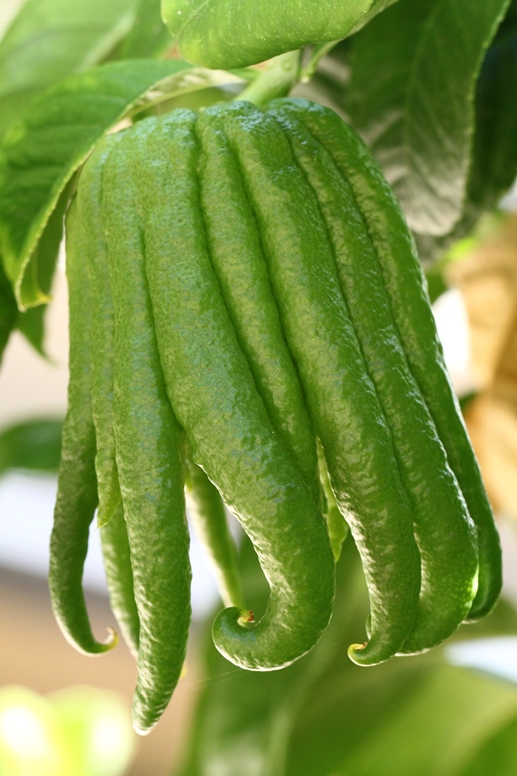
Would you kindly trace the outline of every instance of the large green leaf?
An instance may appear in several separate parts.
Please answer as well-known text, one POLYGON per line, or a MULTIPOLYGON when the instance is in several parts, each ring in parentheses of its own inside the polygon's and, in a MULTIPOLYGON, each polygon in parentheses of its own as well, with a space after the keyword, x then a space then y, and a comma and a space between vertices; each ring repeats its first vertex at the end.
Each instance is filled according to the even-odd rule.
MULTIPOLYGON (((11 284, 5 274, 1 260, 0 262, 0 360, 11 333, 17 328, 25 337, 28 341, 41 355, 45 356, 44 340, 45 332, 44 322, 47 305, 42 305, 29 309, 24 312, 18 311, 16 300, 11 284)), ((69 186, 67 186, 61 195, 56 207, 44 229, 35 251, 35 259, 32 263, 38 273, 37 280, 43 294, 49 295, 59 252, 60 245, 63 233, 64 217, 69 198, 69 186)))
POLYGON ((517 100, 515 96, 515 85, 517 81, 517 0, 513 0, 492 44, 486 54, 476 86, 474 136, 467 185, 467 193, 460 218, 449 233, 441 236, 425 235, 416 235, 419 254, 423 262, 430 265, 453 245, 472 233, 483 213, 494 210, 517 176, 517 100))
POLYGON ((307 3, 303 0, 271 0, 267 2, 257 3, 251 0, 162 0, 162 14, 172 34, 177 40, 179 51, 188 61, 213 68, 234 68, 243 67, 266 60, 286 52, 297 50, 307 45, 344 38, 396 0, 349 0, 337 3, 333 0, 307 3))
MULTIPOLYGON (((461 765, 469 754, 474 751, 481 737, 489 737, 500 725, 517 718, 517 688, 471 672, 448 666, 428 670, 420 685, 411 683, 404 703, 394 703, 390 714, 385 715, 378 726, 366 736, 362 744, 344 756, 337 770, 339 774, 353 773, 359 776, 382 772, 384 776, 451 776, 460 772, 461 765)), ((517 741, 513 748, 513 763, 517 754, 517 741)))
MULTIPOLYGON (((467 776, 466 766, 473 761, 475 750, 517 720, 517 686, 482 674, 446 664, 438 653, 409 660, 394 661, 359 674, 346 666, 334 666, 314 688, 296 722, 290 742, 285 776, 337 776, 382 774, 388 776, 467 776)), ((517 758, 517 739, 513 739, 507 751, 496 762, 516 763, 517 758)), ((496 769, 484 773, 500 772, 496 769)))
POLYGON ((180 93, 201 89, 225 79, 232 80, 231 75, 194 70, 181 61, 127 60, 108 63, 93 70, 72 75, 34 102, 29 113, 23 121, 10 129, 0 150, 0 239, 5 270, 14 286, 19 306, 23 309, 47 301, 39 285, 36 250, 43 231, 67 183, 105 132, 129 112, 143 109, 150 99, 159 100, 180 93))
POLYGON ((352 40, 352 74, 348 108, 352 122, 366 140, 400 199, 412 230, 424 234, 443 235, 448 233, 461 216, 466 187, 474 113, 473 99, 476 79, 485 53, 509 4, 509 0, 446 0, 402 0, 374 20, 352 40))
POLYGON ((121 46, 119 54, 121 58, 157 57, 165 53, 173 44, 172 38, 161 17, 160 0, 139 0, 134 24, 127 37, 121 46))
MULTIPOLYGON (((31 265, 37 273, 33 281, 49 301, 51 300, 50 293, 64 229, 64 218, 73 185, 73 179, 64 189, 43 231, 36 247, 31 265)), ((16 327, 24 335, 28 341, 41 355, 45 356, 44 338, 45 334, 44 322, 47 305, 41 305, 27 309, 25 312, 18 312, 16 327)))
POLYGON ((517 0, 513 0, 508 13, 500 27, 493 43, 487 53, 481 71, 476 90, 476 127, 473 146, 473 157, 468 190, 470 200, 481 208, 491 208, 513 183, 517 174, 517 0))
POLYGON ((496 720, 500 724, 494 725, 495 730, 483 740, 480 747, 474 745, 466 757, 467 761, 464 768, 458 772, 458 776, 485 776, 492 773, 498 776, 515 776, 517 760, 517 715, 509 715, 509 721, 496 720))
POLYGON ((11 285, 0 261, 0 362, 11 333, 16 324, 17 314, 17 305, 11 285))
POLYGON ((19 116, 39 93, 71 72, 88 68, 101 61, 127 32, 133 20, 136 0, 47 0, 27 0, 0 43, 0 136, 7 126, 19 116))

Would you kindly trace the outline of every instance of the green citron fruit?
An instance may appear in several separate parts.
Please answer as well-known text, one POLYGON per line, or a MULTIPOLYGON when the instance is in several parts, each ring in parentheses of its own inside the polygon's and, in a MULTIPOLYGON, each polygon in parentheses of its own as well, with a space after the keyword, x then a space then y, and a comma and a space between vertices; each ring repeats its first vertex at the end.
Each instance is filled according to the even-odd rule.
POLYGON ((212 631, 216 647, 234 664, 256 672, 283 668, 311 650, 329 623, 334 598, 334 561, 346 532, 336 521, 344 517, 360 552, 370 598, 366 640, 349 648, 350 658, 360 665, 375 665, 395 655, 423 652, 445 641, 462 622, 480 618, 495 605, 502 581, 499 539, 474 455, 448 378, 418 258, 398 204, 363 143, 332 111, 304 100, 281 99, 262 110, 247 102, 215 105, 200 115, 185 109, 145 120, 104 140, 84 167, 69 220, 70 306, 72 333, 70 404, 52 543, 51 590, 58 619, 68 639, 86 653, 107 649, 93 639, 82 597, 81 576, 88 527, 98 500, 110 594, 121 631, 139 660, 133 724, 140 733, 149 731, 164 710, 182 671, 190 614, 190 574, 184 491, 228 607, 216 617, 212 631), (225 521, 223 502, 235 515, 253 543, 270 589, 269 604, 260 618, 242 606, 235 552, 225 521))

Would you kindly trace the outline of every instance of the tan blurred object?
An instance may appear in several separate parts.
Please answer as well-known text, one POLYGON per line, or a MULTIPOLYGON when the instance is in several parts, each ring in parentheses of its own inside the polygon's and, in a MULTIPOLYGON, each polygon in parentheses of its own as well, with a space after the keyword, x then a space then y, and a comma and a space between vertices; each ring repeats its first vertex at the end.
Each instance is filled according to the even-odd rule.
POLYGON ((489 496, 496 511, 517 519, 517 215, 513 214, 507 220, 498 234, 475 250, 469 258, 451 266, 449 280, 461 290, 466 305, 471 332, 472 366, 481 394, 469 407, 466 417, 467 424, 482 470, 489 496))

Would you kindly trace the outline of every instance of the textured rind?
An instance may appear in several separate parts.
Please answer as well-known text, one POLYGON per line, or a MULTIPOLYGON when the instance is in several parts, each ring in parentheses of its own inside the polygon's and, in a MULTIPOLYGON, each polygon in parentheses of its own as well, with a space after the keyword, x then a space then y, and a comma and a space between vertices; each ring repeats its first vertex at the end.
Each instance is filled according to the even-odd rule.
POLYGON ((115 616, 122 635, 132 655, 137 659, 138 655, 140 623, 134 595, 133 577, 129 543, 122 505, 120 502, 109 522, 99 529, 100 533, 102 552, 111 608, 115 616))
POLYGON ((305 100, 289 100, 289 110, 303 115, 303 122, 332 155, 336 164, 351 185, 381 263, 382 273, 397 329, 411 370, 427 405, 448 458, 448 462, 456 477, 478 532, 479 566, 478 588, 467 621, 474 621, 489 613, 498 599, 502 584, 502 566, 500 540, 476 458, 471 446, 458 403, 450 382, 427 293, 425 281, 412 239, 396 199, 366 147, 331 110, 305 100))
POLYGON ((383 280, 380 262, 352 189, 335 164, 331 155, 303 124, 303 113, 289 111, 289 102, 283 101, 269 111, 280 124, 290 143, 296 159, 316 196, 333 250, 341 286, 365 360, 366 369, 375 386, 382 409, 392 433, 397 462, 413 511, 413 526, 422 561, 422 586, 418 611, 413 630, 404 648, 416 652, 436 646, 450 636, 467 616, 476 591, 478 563, 477 532, 427 407, 409 367, 397 330, 383 280))
POLYGON ((83 569, 88 547, 89 530, 97 505, 97 484, 94 464, 96 445, 91 406, 92 375, 90 361, 91 335, 91 319, 89 282, 87 272, 88 240, 75 198, 70 206, 67 217, 67 275, 69 291, 70 321, 70 349, 68 399, 68 409, 63 429, 61 459, 58 481, 58 489, 50 547, 49 585, 54 615, 67 640, 81 652, 88 654, 100 654, 116 644, 116 638, 113 633, 107 643, 99 643, 94 638, 89 621, 82 586, 83 569))
POLYGON ((81 174, 81 214, 89 246, 87 259, 90 290, 91 323, 92 410, 97 446, 95 464, 97 478, 99 503, 96 525, 100 527, 108 522, 120 502, 120 492, 116 467, 115 444, 113 429, 113 359, 114 315, 107 261, 105 237, 102 228, 101 205, 102 168, 111 142, 105 141, 97 146, 94 163, 90 161, 81 174))
POLYGON ((328 532, 336 564, 340 557, 343 543, 348 536, 349 528, 343 516, 340 512, 331 486, 326 462, 321 444, 318 441, 317 450, 319 475, 321 486, 320 500, 322 505, 322 513, 326 520, 328 532))
POLYGON ((261 240, 260 227, 247 196, 239 166, 220 123, 220 114, 225 114, 224 110, 216 108, 204 112, 196 122, 196 135, 200 142, 199 173, 200 195, 210 259, 227 309, 271 422, 280 440, 293 456, 317 504, 319 499, 319 484, 315 434, 297 373, 283 333, 279 312, 274 298, 261 240))
POLYGON ((92 412, 96 435, 97 445, 95 460, 99 498, 97 521, 100 532, 103 556, 111 607, 119 624, 121 632, 132 654, 136 657, 138 653, 139 633, 139 620, 134 597, 133 578, 127 533, 123 511, 117 471, 113 422, 113 378, 114 314, 105 237, 102 220, 102 176, 104 164, 114 140, 109 138, 97 146, 95 154, 83 171, 80 181, 80 197, 82 226, 88 237, 87 268, 91 294, 89 302, 91 322, 92 412))
POLYGON ((196 115, 180 110, 160 120, 146 122, 133 130, 134 152, 132 163, 140 176, 142 204, 145 214, 146 266, 160 355, 171 405, 188 438, 193 460, 201 465, 252 540, 272 592, 265 615, 249 629, 238 624, 239 610, 229 609, 220 614, 214 624, 215 646, 234 663, 251 670, 271 670, 290 664, 313 647, 330 620, 334 594, 334 563, 325 524, 291 455, 277 439, 227 311, 209 258, 197 173, 199 147, 195 132, 196 115), (145 180, 144 171, 151 154, 153 159, 153 181, 145 180))
POLYGON ((340 509, 346 516, 362 557, 370 595, 372 628, 368 645, 354 652, 353 659, 363 664, 373 664, 388 659, 401 648, 413 625, 420 588, 420 558, 413 534, 411 508, 396 465, 391 433, 383 415, 375 389, 368 375, 360 348, 339 283, 333 255, 314 194, 294 160, 288 142, 276 121, 248 103, 235 102, 231 105, 211 108, 207 111, 220 111, 231 146, 238 160, 247 194, 258 222, 274 294, 279 308, 284 334, 297 368, 317 434, 322 443, 334 492, 340 509))
POLYGON ((243 610, 244 605, 235 544, 228 528, 223 501, 217 489, 210 481, 201 468, 187 458, 185 489, 188 514, 201 544, 205 550, 214 572, 222 601, 227 608, 233 606, 243 610))
POLYGON ((138 204, 139 180, 133 169, 133 131, 114 136, 104 170, 102 211, 115 314, 114 424, 118 471, 131 555, 135 598, 140 624, 138 660, 138 677, 133 706, 133 724, 139 733, 148 733, 164 711, 181 674, 185 656, 190 617, 190 585, 189 538, 185 512, 183 466, 183 435, 168 402, 157 349, 151 305, 147 289, 138 204))

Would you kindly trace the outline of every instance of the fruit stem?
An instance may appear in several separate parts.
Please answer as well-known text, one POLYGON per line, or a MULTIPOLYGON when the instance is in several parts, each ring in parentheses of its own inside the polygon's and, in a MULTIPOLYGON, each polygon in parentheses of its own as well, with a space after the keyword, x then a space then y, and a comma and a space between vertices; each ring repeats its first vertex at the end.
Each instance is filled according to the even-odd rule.
POLYGON ((238 96, 238 100, 246 100, 259 106, 267 103, 274 99, 286 96, 299 80, 301 63, 301 51, 293 51, 281 55, 270 60, 254 81, 238 96))
POLYGON ((335 41, 327 42, 314 46, 313 48, 308 62, 302 69, 300 73, 300 79, 301 83, 306 83, 310 81, 314 74, 321 59, 325 56, 341 41, 336 40, 335 41))

